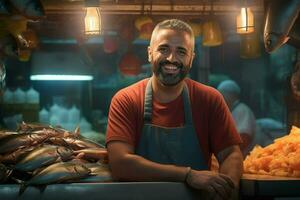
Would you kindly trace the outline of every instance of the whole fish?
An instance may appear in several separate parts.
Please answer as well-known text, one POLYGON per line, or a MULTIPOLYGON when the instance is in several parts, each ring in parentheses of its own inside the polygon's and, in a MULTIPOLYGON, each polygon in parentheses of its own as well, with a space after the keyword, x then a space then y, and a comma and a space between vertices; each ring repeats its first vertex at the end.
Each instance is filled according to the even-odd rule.
POLYGON ((284 0, 277 0, 275 1, 270 1, 267 5, 265 21, 264 32, 264 40, 265 48, 267 52, 271 52, 278 48, 284 44, 289 40, 288 34, 290 31, 299 13, 300 7, 300 0, 292 0, 288 1, 284 0))
POLYGON ((0 14, 10 14, 11 10, 10 6, 7 0, 1 0, 0 3, 0 14))
POLYGON ((53 131, 58 133, 57 134, 56 136, 67 137, 77 137, 80 135, 79 128, 79 127, 76 128, 74 132, 74 133, 64 129, 60 127, 54 127, 46 125, 40 124, 30 124, 23 122, 20 124, 19 125, 17 131, 20 133, 29 133, 37 131, 40 131, 45 129, 49 131, 53 131))
POLYGON ((73 151, 65 147, 58 146, 44 145, 30 152, 26 155, 15 165, 15 169, 22 171, 28 172, 33 171, 41 167, 52 164, 55 162, 60 161, 66 161, 71 158, 72 154, 73 156, 73 151))
POLYGON ((31 146, 29 147, 21 148, 16 150, 16 151, 8 153, 5 154, 0 156, 0 163, 9 164, 16 164, 20 159, 20 158, 26 154, 31 151, 35 148, 36 148, 35 146, 31 146))
POLYGON ((49 142, 54 143, 52 144, 58 145, 67 146, 74 150, 79 150, 89 148, 103 148, 103 146, 97 143, 87 139, 83 138, 75 138, 68 137, 64 138, 49 138, 49 142))
POLYGON ((0 154, 14 151, 19 148, 27 147, 32 145, 36 145, 41 143, 46 140, 50 137, 56 136, 59 133, 52 131, 48 131, 44 129, 45 130, 36 131, 32 133, 16 134, 10 135, 1 140, 0 141, 0 154))
POLYGON ((21 13, 27 17, 32 18, 40 17, 44 16, 45 13, 41 2, 39 1, 41 0, 9 0, 10 3, 21 13))
POLYGON ((74 152, 79 158, 83 158, 83 159, 95 161, 102 160, 108 160, 108 156, 107 151, 105 148, 86 148, 88 149, 83 149, 74 151, 74 152))
POLYGON ((45 185, 55 183, 59 183, 72 180, 76 180, 87 176, 90 174, 90 170, 85 166, 81 164, 70 162, 59 162, 61 163, 56 163, 49 166, 44 169, 38 173, 28 181, 24 183, 25 186, 30 185, 45 185))

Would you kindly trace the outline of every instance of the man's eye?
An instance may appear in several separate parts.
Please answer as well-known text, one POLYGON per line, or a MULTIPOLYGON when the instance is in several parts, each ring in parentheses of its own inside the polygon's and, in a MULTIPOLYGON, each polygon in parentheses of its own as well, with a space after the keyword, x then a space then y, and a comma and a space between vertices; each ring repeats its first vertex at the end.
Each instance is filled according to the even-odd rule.
POLYGON ((185 56, 186 55, 186 51, 182 50, 179 50, 178 53, 180 56, 185 56))
POLYGON ((160 48, 159 51, 160 52, 163 54, 167 53, 168 51, 168 49, 166 48, 160 48))

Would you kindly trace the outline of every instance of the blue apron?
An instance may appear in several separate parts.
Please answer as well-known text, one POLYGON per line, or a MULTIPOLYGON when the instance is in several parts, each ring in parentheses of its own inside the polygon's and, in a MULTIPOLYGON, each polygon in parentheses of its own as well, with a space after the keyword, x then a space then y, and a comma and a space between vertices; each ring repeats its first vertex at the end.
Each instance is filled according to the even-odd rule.
POLYGON ((144 110, 144 121, 143 130, 139 142, 135 151, 135 153, 151 161, 163 164, 171 164, 179 166, 184 166, 199 170, 208 170, 208 165, 204 158, 193 124, 192 119, 192 115, 189 98, 188 89, 185 83, 182 95, 183 95, 185 122, 184 126, 180 127, 170 128, 166 127, 162 127, 152 124, 152 79, 149 79, 147 84, 145 93, 144 110))

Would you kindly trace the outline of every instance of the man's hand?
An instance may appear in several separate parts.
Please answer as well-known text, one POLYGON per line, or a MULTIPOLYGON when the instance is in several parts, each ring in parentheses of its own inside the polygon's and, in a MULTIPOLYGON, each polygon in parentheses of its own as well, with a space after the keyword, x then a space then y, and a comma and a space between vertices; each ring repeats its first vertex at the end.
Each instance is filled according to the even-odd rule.
POLYGON ((198 189, 206 191, 210 194, 211 199, 229 199, 231 196, 235 188, 233 181, 227 176, 226 175, 210 171, 201 171, 191 170, 187 175, 186 181, 188 185, 196 189, 198 189))

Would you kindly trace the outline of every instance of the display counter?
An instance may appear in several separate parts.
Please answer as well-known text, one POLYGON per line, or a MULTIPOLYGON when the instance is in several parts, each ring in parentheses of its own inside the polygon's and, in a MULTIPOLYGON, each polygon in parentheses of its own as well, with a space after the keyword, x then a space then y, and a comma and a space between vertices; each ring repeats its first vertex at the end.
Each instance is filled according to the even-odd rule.
MULTIPOLYGON (((116 182, 112 183, 83 183, 61 184, 55 184, 42 188, 30 186, 21 194, 19 194, 20 185, 12 184, 8 184, 0 185, 0 199, 3 200, 54 200, 64 200, 68 199, 75 200, 144 200, 189 200, 204 199, 204 193, 200 191, 192 189, 183 183, 171 182, 116 182)), ((240 193, 241 200, 244 197, 248 199, 255 199, 255 197, 300 197, 300 179, 287 178, 256 175, 244 175, 241 180, 240 193)))

